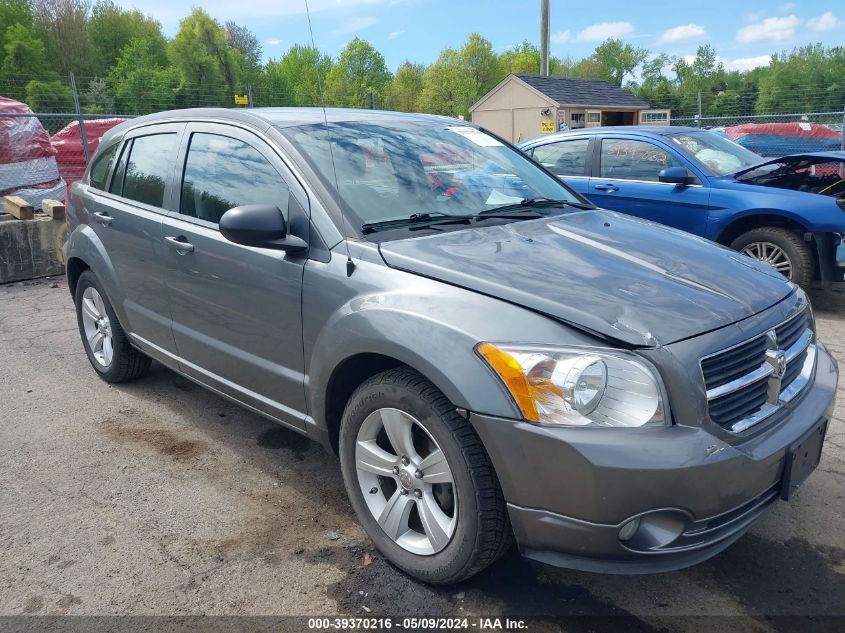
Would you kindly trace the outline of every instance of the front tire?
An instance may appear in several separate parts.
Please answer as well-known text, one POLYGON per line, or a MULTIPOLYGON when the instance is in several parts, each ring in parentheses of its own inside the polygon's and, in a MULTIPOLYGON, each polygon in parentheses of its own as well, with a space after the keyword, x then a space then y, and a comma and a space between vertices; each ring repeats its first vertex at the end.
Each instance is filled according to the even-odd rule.
POLYGON ((112 383, 118 383, 139 377, 150 367, 151 359, 131 346, 128 339, 119 322, 111 304, 103 288, 95 274, 90 270, 86 270, 79 277, 75 292, 75 301, 78 324, 83 345, 92 366, 103 380, 112 383))
POLYGON ((471 426, 438 389, 417 372, 407 368, 398 368, 376 375, 365 382, 355 391, 346 406, 340 429, 340 460, 346 489, 359 520, 379 551, 396 566, 417 579, 434 584, 447 584, 461 581, 489 566, 508 549, 512 537, 505 504, 497 478, 484 448, 471 426))
POLYGON ((788 229, 777 227, 761 227, 744 232, 731 243, 731 248, 768 264, 792 281, 805 289, 809 287, 814 277, 814 260, 810 244, 788 229))

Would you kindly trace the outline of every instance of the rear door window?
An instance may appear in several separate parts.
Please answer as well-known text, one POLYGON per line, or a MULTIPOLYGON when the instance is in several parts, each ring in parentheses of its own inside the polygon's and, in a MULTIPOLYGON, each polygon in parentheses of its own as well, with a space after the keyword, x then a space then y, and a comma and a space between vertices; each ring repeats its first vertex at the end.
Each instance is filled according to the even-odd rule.
POLYGON ((557 176, 584 176, 587 159, 587 153, 590 139, 574 139, 572 140, 562 141, 539 146, 534 149, 533 158, 557 176))
POLYGON ((289 188, 276 170, 258 150, 244 141, 220 135, 199 132, 192 134, 183 175, 180 208, 180 214, 217 224, 224 213, 235 206, 264 204, 276 206, 286 215, 288 206, 289 188))
POLYGON ((657 182, 659 173, 663 169, 676 166, 685 167, 683 163, 666 150, 654 144, 643 141, 628 139, 606 139, 601 140, 600 167, 600 173, 603 178, 628 180, 651 181, 657 182))
POLYGON ((177 135, 173 133, 162 133, 134 138, 126 167, 122 195, 126 198, 155 207, 163 207, 166 184, 172 173, 176 148, 177 135))

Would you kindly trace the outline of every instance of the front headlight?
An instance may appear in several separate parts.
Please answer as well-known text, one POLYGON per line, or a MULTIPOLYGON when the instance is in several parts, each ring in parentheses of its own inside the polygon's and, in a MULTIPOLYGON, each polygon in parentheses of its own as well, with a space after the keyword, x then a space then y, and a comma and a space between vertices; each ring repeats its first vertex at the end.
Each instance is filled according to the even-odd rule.
POLYGON ((501 379, 521 410, 526 420, 547 425, 576 426, 639 427, 648 424, 665 424, 667 419, 662 384, 656 373, 643 361, 633 354, 622 351, 585 348, 554 348, 535 346, 496 345, 485 342, 478 345, 475 349, 501 379))

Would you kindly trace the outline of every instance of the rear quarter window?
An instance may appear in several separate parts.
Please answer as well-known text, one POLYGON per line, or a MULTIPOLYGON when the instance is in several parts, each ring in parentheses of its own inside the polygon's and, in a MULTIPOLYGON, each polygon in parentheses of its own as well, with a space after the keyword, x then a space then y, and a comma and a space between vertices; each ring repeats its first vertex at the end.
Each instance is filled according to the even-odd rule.
POLYGON ((120 143, 116 143, 99 153, 92 166, 90 171, 89 182, 90 186, 100 190, 105 190, 105 186, 116 155, 120 143))

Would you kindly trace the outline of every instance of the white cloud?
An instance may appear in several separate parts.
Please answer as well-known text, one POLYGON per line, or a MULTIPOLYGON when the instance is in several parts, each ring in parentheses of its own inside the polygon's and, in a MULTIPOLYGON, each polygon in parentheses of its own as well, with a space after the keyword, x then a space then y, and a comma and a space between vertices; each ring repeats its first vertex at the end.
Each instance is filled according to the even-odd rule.
POLYGON ((840 26, 840 22, 836 16, 834 16, 832 12, 828 11, 817 17, 807 20, 806 26, 811 30, 816 31, 826 31, 834 29, 840 26))
POLYGON ((801 24, 801 20, 794 15, 790 15, 783 17, 771 17, 763 20, 743 27, 737 31, 735 38, 737 42, 744 43, 750 43, 760 41, 780 41, 790 39, 795 36, 795 28, 801 24))
POLYGON ((789 12, 797 8, 797 3, 793 2, 787 2, 780 5, 779 10, 780 12, 785 13, 789 12))
POLYGON ((368 28, 379 22, 376 18, 368 17, 353 17, 344 21, 335 32, 339 34, 351 34, 368 28))
POLYGON ((729 71, 737 70, 738 71, 747 71, 759 67, 768 66, 771 61, 771 55, 762 55, 754 57, 730 59, 719 59, 723 64, 725 69, 729 71))
POLYGON ((662 43, 670 43, 701 39, 706 38, 706 33, 704 27, 696 24, 691 23, 686 25, 679 25, 664 32, 658 40, 662 43))
POLYGON ((282 44, 283 40, 275 38, 271 38, 266 41, 267 44, 271 46, 277 46, 281 44, 282 44))
POLYGON ((393 31, 388 34, 388 39, 393 40, 393 39, 397 39, 403 32, 404 31, 393 31))
POLYGON ((628 35, 634 31, 632 23, 619 21, 620 22, 607 22, 599 23, 589 26, 582 30, 577 35, 577 40, 586 42, 601 41, 611 38, 619 38, 628 35))
POLYGON ((559 31, 551 34, 550 38, 553 43, 558 44, 562 44, 567 42, 571 39, 571 35, 569 30, 565 30, 563 31, 559 31))

